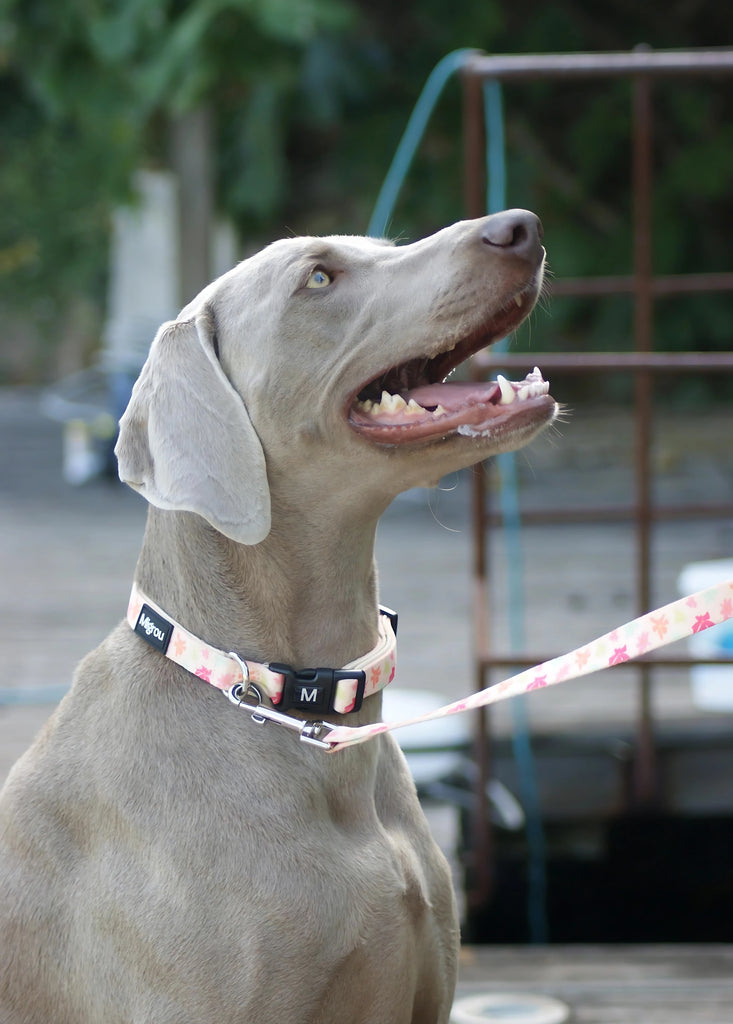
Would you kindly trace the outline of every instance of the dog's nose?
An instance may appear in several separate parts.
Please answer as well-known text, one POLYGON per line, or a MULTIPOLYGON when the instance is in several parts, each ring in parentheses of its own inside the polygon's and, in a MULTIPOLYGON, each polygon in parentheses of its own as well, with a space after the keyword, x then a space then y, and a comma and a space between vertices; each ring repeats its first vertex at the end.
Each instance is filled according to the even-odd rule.
POLYGON ((533 262, 537 262, 541 256, 542 248, 541 242, 543 234, 541 222, 535 214, 526 210, 512 209, 489 216, 484 220, 481 230, 481 242, 498 253, 503 253, 533 262))

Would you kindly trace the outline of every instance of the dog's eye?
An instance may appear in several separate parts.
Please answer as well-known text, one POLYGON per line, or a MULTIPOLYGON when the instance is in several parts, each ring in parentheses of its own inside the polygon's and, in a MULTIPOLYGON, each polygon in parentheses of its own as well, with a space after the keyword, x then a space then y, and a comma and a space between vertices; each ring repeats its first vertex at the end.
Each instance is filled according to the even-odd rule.
POLYGON ((311 288, 323 288, 331 284, 333 279, 330 274, 322 268, 316 268, 309 277, 306 283, 306 287, 311 288))

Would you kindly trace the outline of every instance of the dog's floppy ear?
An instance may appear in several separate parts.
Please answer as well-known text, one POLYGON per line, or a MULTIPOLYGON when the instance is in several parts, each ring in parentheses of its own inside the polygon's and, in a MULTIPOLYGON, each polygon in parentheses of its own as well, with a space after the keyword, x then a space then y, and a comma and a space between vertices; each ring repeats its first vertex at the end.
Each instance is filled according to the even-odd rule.
POLYGON ((115 450, 118 459, 120 479, 138 491, 153 505, 165 509, 193 511, 203 517, 220 532, 239 543, 256 544, 266 537, 270 528, 270 500, 263 449, 241 398, 224 373, 216 355, 214 331, 205 311, 190 320, 167 323, 158 331, 120 424, 120 434, 115 450))

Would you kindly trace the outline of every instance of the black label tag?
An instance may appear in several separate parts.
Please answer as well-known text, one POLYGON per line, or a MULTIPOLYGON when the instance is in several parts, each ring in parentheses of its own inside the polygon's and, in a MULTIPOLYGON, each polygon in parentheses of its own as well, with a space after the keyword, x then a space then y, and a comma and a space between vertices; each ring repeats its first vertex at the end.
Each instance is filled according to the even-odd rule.
POLYGON ((147 604, 143 605, 134 630, 158 650, 165 654, 169 644, 174 624, 152 609, 147 604))
POLYGON ((330 710, 331 686, 318 685, 316 682, 310 683, 295 682, 290 691, 290 708, 313 712, 317 714, 323 714, 330 710))

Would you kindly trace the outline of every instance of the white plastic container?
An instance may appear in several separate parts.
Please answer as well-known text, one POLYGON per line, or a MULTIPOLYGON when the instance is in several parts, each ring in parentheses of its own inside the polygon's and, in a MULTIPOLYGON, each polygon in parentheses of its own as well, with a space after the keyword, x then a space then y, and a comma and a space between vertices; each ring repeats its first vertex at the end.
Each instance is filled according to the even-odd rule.
POLYGON ((567 1005, 549 996, 520 993, 494 993, 466 997, 457 1000, 454 1004, 450 1018, 451 1024, 489 1024, 493 1022, 505 1024, 565 1024, 569 1019, 569 1009, 567 1005))
MULTIPOLYGON (((733 620, 728 620, 692 636, 688 642, 690 653, 697 657, 731 657, 731 665, 704 665, 693 667, 690 675, 693 702, 701 709, 711 711, 733 711, 733 620)), ((686 596, 721 582, 733 579, 733 558, 687 564, 679 575, 678 586, 682 595, 686 596)))

